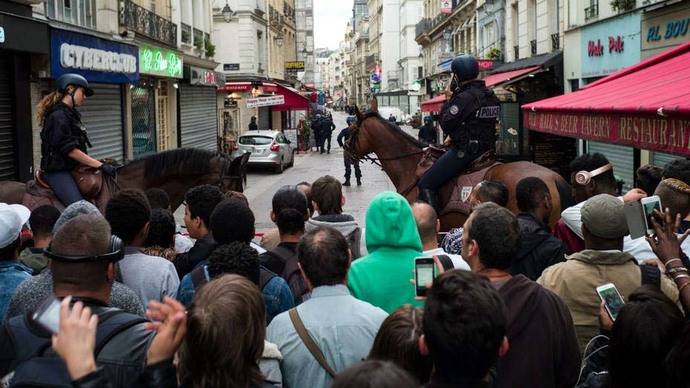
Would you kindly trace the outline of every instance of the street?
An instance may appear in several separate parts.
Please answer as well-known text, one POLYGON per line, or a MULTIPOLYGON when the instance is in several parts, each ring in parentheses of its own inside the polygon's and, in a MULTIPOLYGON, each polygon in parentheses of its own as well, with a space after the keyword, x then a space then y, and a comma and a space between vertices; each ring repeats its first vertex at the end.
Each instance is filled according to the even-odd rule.
MULTIPOLYGON (((320 154, 314 151, 296 154, 294 167, 286 169, 282 174, 277 174, 267 169, 250 168, 248 174, 248 182, 244 192, 248 199, 256 220, 256 231, 261 232, 274 228, 275 224, 270 220, 271 202, 274 194, 282 185, 295 185, 303 181, 312 182, 323 175, 331 175, 342 181, 344 180, 343 149, 338 146, 336 139, 340 130, 346 126, 347 113, 339 111, 333 111, 333 121, 337 128, 333 133, 332 137, 330 154, 320 154)), ((342 188, 347 201, 343 211, 350 214, 363 226, 368 205, 375 195, 386 190, 396 190, 385 173, 379 167, 365 161, 361 165, 363 185, 358 187, 355 180, 353 168, 352 186, 342 188)), ((181 205, 175 213, 176 221, 183 226, 184 209, 181 205)))

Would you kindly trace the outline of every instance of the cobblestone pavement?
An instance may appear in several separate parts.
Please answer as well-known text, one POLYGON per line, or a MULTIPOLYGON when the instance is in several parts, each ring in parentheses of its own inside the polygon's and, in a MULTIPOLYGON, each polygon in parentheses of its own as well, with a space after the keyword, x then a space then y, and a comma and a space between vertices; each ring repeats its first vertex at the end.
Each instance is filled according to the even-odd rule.
MULTIPOLYGON (((265 231, 274 227, 274 223, 270 220, 271 202, 273 194, 283 185, 293 185, 303 181, 312 182, 323 175, 331 175, 343 181, 344 177, 343 149, 338 146, 336 139, 340 130, 346 126, 346 113, 333 111, 334 123, 337 128, 333 133, 330 154, 321 154, 313 151, 296 155, 294 167, 286 169, 282 174, 277 174, 267 169, 250 169, 248 176, 248 185, 244 192, 248 199, 256 219, 256 228, 257 232, 265 231)), ((361 164, 363 186, 356 186, 353 170, 352 182, 353 186, 343 188, 346 201, 344 212, 353 215, 360 225, 364 224, 365 216, 368 205, 375 195, 383 191, 396 190, 389 178, 378 166, 366 162, 361 164)), ((180 207, 175 213, 177 222, 183 225, 184 208, 180 207)))

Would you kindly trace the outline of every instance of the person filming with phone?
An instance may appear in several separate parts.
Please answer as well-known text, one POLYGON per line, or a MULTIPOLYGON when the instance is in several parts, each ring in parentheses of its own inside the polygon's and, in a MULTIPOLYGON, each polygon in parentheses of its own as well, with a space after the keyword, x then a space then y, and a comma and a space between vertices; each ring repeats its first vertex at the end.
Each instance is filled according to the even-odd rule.
POLYGON ((486 152, 495 149, 497 119, 500 112, 500 105, 498 99, 492 90, 487 88, 484 81, 478 79, 479 71, 478 61, 471 55, 461 55, 453 60, 451 67, 453 75, 446 91, 446 95, 449 99, 442 109, 440 116, 440 123, 446 139, 444 143, 449 147, 445 154, 439 158, 420 180, 418 184, 420 200, 429 203, 439 215, 442 209, 439 200, 439 190, 444 183, 465 171, 472 162, 486 152))

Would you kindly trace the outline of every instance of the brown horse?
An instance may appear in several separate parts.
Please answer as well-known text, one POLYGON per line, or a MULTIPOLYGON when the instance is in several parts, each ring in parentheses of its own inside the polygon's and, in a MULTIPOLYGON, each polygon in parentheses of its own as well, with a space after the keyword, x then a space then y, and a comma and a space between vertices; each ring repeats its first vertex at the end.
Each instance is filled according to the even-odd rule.
MULTIPOLYGON (((185 194, 190 188, 204 184, 212 184, 220 187, 223 192, 230 190, 242 192, 246 179, 246 165, 249 153, 230 161, 223 155, 200 149, 184 148, 166 151, 135 160, 118 169, 118 173, 116 185, 120 189, 133 189, 146 190, 150 188, 160 188, 167 192, 170 197, 172 209, 177 209, 182 202, 185 194)), ((25 183, 10 181, 0 181, 0 202, 11 203, 21 203, 26 189, 25 183)))
MULTIPOLYGON (((346 149, 356 158, 363 159, 371 153, 375 154, 378 161, 395 186, 398 192, 402 194, 411 202, 418 198, 417 181, 415 172, 424 152, 424 145, 398 127, 385 120, 376 112, 377 106, 374 98, 370 112, 363 114, 355 107, 357 123, 346 149)), ((551 194, 553 206, 549 224, 553 225, 560 217, 561 210, 573 204, 570 186, 560 175, 542 166, 529 162, 522 161, 496 165, 485 172, 484 179, 502 182, 510 190, 508 208, 517 213, 515 190, 517 183, 522 179, 528 177, 539 177, 548 185, 551 194)), ((442 231, 463 225, 468 215, 460 212, 446 212, 440 216, 442 231)), ((443 186, 440 192, 441 202, 445 206, 453 192, 452 181, 443 186)))

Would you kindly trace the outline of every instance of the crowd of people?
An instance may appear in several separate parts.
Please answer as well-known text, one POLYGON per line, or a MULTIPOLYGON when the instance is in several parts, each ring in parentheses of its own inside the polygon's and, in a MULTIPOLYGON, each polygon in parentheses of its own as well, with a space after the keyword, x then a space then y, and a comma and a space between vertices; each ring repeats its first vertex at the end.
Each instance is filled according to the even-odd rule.
POLYGON ((191 188, 184 197, 184 227, 177 225, 164 190, 120 190, 109 201, 103 213, 85 200, 73 203, 61 212, 47 205, 30 211, 21 205, 0 205, 0 385, 4 386, 147 387, 432 387, 612 387, 690 387, 690 328, 687 317, 690 308, 690 243, 685 239, 690 223, 690 161, 676 160, 662 169, 646 166, 637 171, 640 187, 618 196, 613 169, 603 154, 582 154, 571 163, 573 193, 577 204, 564 210, 552 229, 549 218, 556 203, 548 186, 538 178, 522 179, 513 194, 500 182, 483 181, 474 188, 468 199, 472 210, 463 226, 441 234, 438 214, 428 203, 411 203, 396 192, 380 192, 370 203, 363 221, 344 212, 346 201, 340 181, 330 176, 276 190, 269 211, 276 228, 257 239, 254 215, 244 195, 207 185, 191 188), (652 216, 653 234, 635 239, 630 236, 624 206, 653 194, 659 197, 664 210, 652 216), (415 291, 415 259, 419 257, 433 257, 437 273, 424 296, 415 291), (625 302, 618 313, 611 315, 596 288, 612 282, 625 302), (517 209, 507 209, 511 198, 517 209))

